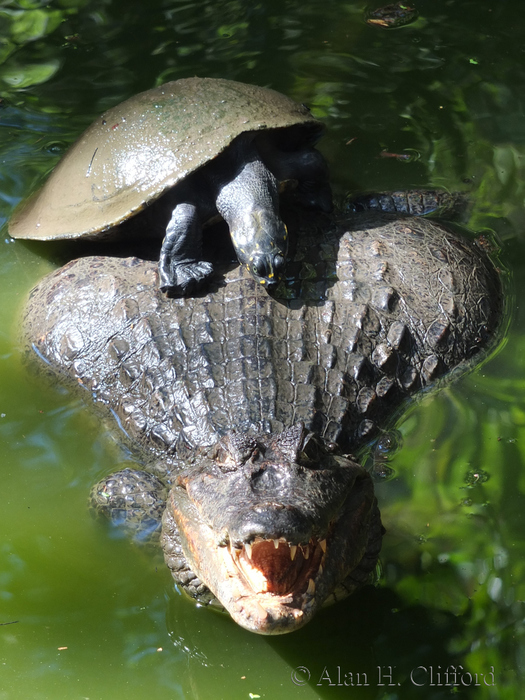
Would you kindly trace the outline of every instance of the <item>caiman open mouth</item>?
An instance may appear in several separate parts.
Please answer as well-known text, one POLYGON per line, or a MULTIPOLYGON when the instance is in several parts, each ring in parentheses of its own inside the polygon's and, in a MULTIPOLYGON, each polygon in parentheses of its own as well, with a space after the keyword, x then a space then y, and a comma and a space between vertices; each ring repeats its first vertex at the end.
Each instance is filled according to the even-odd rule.
POLYGON ((227 552, 238 572, 255 594, 268 593, 280 596, 307 594, 311 595, 315 594, 315 580, 318 575, 322 574, 327 543, 326 539, 320 540, 313 538, 306 544, 292 544, 282 537, 278 539, 265 539, 257 537, 250 543, 245 543, 242 547, 229 545, 227 552))
MULTIPOLYGON (((313 536, 307 543, 293 544, 284 538, 270 539, 256 537, 252 542, 237 546, 233 543, 217 547, 215 551, 225 574, 216 587, 214 593, 236 622, 247 629, 263 634, 281 634, 303 626, 311 617, 318 606, 318 587, 326 588, 323 582, 327 544, 326 537, 320 540, 313 536)), ((322 592, 320 600, 325 599, 322 592)))
MULTIPOLYGON (((224 607, 238 624, 250 631, 266 635, 284 634, 300 628, 308 622, 340 584, 345 591, 339 597, 349 594, 364 580, 375 565, 382 535, 379 514, 371 489, 370 476, 359 481, 361 488, 354 488, 336 517, 308 528, 303 521, 301 537, 308 541, 289 541, 294 529, 289 526, 290 535, 276 537, 283 530, 275 528, 265 536, 263 522, 256 522, 250 510, 232 530, 211 527, 203 520, 183 489, 172 489, 164 517, 165 549, 168 565, 173 555, 165 546, 171 542, 170 532, 176 531, 188 566, 196 577, 198 585, 207 587, 215 600, 212 604, 224 607), (347 580, 351 573, 362 567, 354 582, 347 580), (240 534, 243 528, 253 530, 244 540, 240 534), (252 533, 256 523, 260 534, 252 533)), ((180 555, 176 555, 172 569, 175 579, 185 586, 184 576, 178 575, 180 555)))
MULTIPOLYGON (((282 634, 295 630, 307 623, 339 585, 349 594, 359 583, 344 583, 366 556, 372 518, 381 539, 380 522, 370 477, 360 465, 345 457, 328 451, 322 442, 307 434, 301 423, 276 435, 248 436, 231 432, 197 462, 192 472, 179 477, 171 491, 164 526, 167 543, 176 529, 187 565, 197 580, 195 585, 206 587, 217 603, 224 607, 236 622, 246 629, 262 634, 282 634)), ((184 582, 177 555, 172 568, 175 579, 184 582)), ((370 568, 367 559, 361 577, 364 581, 370 568)), ((375 566, 374 551, 368 558, 375 566)), ((164 544, 168 562, 172 556, 164 544)))

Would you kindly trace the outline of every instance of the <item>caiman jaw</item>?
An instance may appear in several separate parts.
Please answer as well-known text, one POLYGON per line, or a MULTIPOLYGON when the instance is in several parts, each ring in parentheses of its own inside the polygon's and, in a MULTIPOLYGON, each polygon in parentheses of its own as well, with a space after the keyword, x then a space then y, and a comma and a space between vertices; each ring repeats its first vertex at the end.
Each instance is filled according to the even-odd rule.
POLYGON ((262 634, 279 634, 299 628, 310 619, 310 604, 315 597, 317 578, 322 576, 327 542, 313 538, 307 543, 297 545, 287 542, 284 538, 268 539, 257 537, 250 543, 246 543, 241 547, 230 546, 219 547, 217 552, 228 572, 227 583, 222 591, 220 585, 217 594, 235 621, 247 628, 262 634))
MULTIPOLYGON (((300 423, 277 434, 251 436, 233 432, 225 436, 203 456, 196 458, 194 467, 179 476, 170 493, 165 521, 166 531, 175 530, 188 566, 197 581, 196 586, 206 587, 239 625, 258 634, 284 634, 299 628, 308 622, 340 584, 348 594, 357 587, 375 564, 379 549, 374 543, 381 538, 380 521, 370 476, 359 464, 330 450, 300 423)), ((173 576, 185 587, 184 577, 177 579, 178 563, 173 563, 173 576)))
POLYGON ((219 544, 217 533, 199 519, 196 509, 186 498, 177 501, 173 489, 168 501, 171 514, 176 524, 184 554, 193 571, 201 582, 207 586, 222 605, 239 625, 253 632, 268 635, 283 634, 297 629, 308 622, 326 596, 326 575, 325 559, 329 554, 329 542, 312 537, 307 543, 293 544, 283 538, 267 539, 257 536, 250 542, 236 545, 226 534, 219 544))

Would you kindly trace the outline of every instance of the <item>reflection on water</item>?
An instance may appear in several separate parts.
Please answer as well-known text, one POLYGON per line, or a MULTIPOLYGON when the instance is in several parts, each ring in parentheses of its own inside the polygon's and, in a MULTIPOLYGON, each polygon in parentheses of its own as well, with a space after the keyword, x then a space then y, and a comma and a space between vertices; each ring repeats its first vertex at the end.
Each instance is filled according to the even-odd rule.
MULTIPOLYGON (((361 591, 344 604, 326 610, 305 629, 284 638, 259 638, 238 628, 225 616, 195 607, 176 593, 159 554, 112 538, 88 513, 87 498, 92 483, 125 459, 101 426, 75 401, 29 378, 20 363, 16 321, 25 293, 52 265, 44 250, 9 240, 5 226, 0 241, 1 298, 0 313, 0 457, 3 497, 0 512, 0 699, 88 698, 280 697, 445 698, 451 691, 436 674, 451 666, 477 675, 479 686, 465 681, 454 689, 459 698, 517 697, 524 672, 525 526, 523 519, 525 421, 524 318, 517 304, 505 349, 483 367, 444 394, 424 401, 400 426, 404 444, 385 464, 395 475, 377 486, 386 529, 381 586, 361 591), (486 682, 493 667, 495 687, 486 682)), ((363 3, 272 1, 265 3, 157 0, 148 4, 103 0, 55 7, 11 1, 0 8, 5 40, 0 53, 0 223, 55 163, 61 151, 102 111, 136 92, 167 80, 198 74, 230 78, 274 87, 307 104, 327 123, 328 133, 319 146, 329 160, 336 193, 435 185, 469 192, 472 199, 471 227, 496 231, 502 243, 502 260, 513 271, 517 300, 523 294, 523 153, 525 128, 522 111, 525 71, 522 44, 525 26, 518 0, 491 4, 418 1, 418 21, 392 31, 366 25, 363 3), (381 157, 382 152, 401 154, 419 152, 419 160, 381 157)))

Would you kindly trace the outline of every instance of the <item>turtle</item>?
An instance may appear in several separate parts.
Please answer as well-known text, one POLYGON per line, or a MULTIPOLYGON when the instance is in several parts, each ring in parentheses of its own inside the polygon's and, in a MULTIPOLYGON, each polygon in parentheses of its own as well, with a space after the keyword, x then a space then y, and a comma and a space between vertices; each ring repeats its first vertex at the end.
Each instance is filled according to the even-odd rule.
POLYGON ((224 79, 194 77, 173 81, 138 94, 105 112, 91 125, 62 158, 42 188, 16 210, 8 226, 12 238, 41 240, 110 237, 122 224, 141 211, 146 210, 139 229, 141 236, 157 235, 163 237, 159 260, 159 285, 169 296, 186 296, 198 291, 213 274, 213 263, 203 258, 202 226, 220 216, 227 222, 236 256, 258 281, 271 288, 283 274, 288 248, 288 234, 279 214, 279 185, 294 182, 299 202, 305 206, 330 212, 332 205, 327 164, 315 145, 325 128, 307 108, 275 90, 224 79))

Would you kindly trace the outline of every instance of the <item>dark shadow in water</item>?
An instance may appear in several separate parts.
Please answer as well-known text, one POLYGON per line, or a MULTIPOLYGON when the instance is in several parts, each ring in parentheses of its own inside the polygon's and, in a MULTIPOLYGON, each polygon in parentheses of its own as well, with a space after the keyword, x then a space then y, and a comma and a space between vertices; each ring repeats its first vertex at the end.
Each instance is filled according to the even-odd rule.
MULTIPOLYGON (((193 608, 172 596, 168 612, 168 626, 171 639, 190 658, 189 668, 196 688, 202 667, 223 667, 232 678, 236 677, 236 662, 250 647, 251 655, 257 654, 258 645, 269 644, 288 665, 287 677, 279 678, 284 690, 288 686, 292 692, 299 686, 309 685, 322 698, 372 698, 440 700, 452 696, 470 698, 484 686, 484 677, 471 677, 464 659, 464 653, 448 651, 463 637, 467 618, 421 605, 407 605, 393 590, 368 586, 356 593, 348 600, 325 610, 303 629, 288 635, 273 637, 258 637, 237 628, 224 616, 193 608)), ((248 675, 253 673, 249 660, 245 660, 241 670, 248 675)), ((267 653, 261 648, 264 658, 260 663, 267 663, 267 653)), ((486 685, 492 685, 494 679, 489 674, 486 685)))

